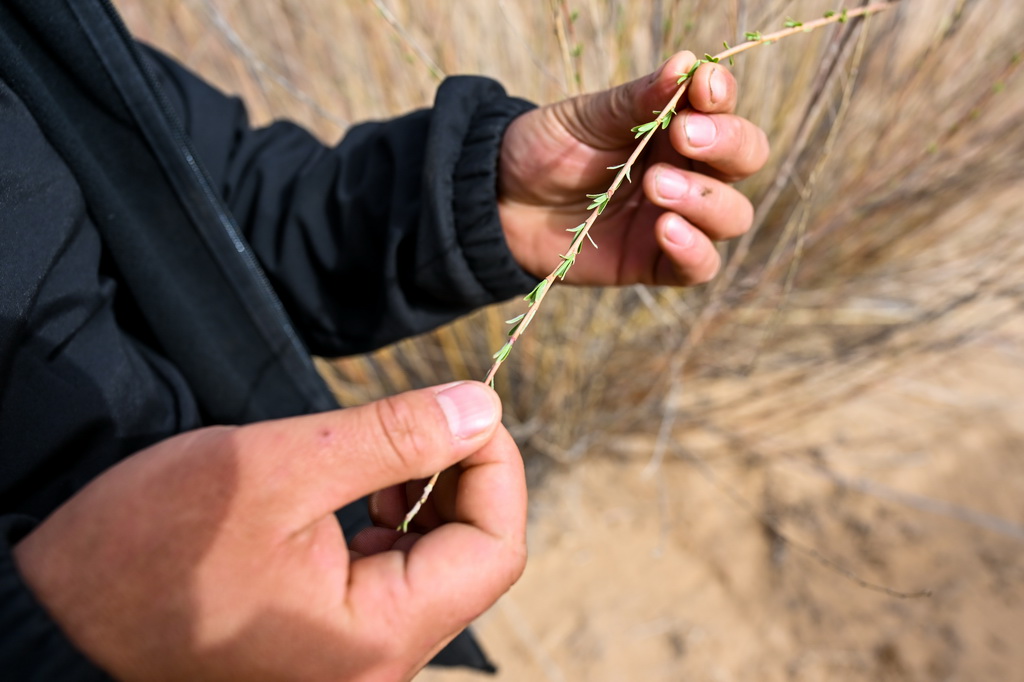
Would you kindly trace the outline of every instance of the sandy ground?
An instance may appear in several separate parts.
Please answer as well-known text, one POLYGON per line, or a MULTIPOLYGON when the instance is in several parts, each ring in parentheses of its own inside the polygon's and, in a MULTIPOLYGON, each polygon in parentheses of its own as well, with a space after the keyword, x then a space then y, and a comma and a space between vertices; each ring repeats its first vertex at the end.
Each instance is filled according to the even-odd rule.
MULTIPOLYGON (((672 453, 655 470, 648 469, 655 431, 605 443, 576 462, 548 470, 531 494, 530 563, 521 581, 476 626, 504 681, 921 681, 1024 681, 1024 323, 1018 322, 951 351, 913 358, 870 389, 763 437, 740 416, 716 427, 747 429, 747 445, 741 450, 707 438, 680 439, 697 460, 672 453), (843 573, 851 571, 865 581, 904 591, 930 590, 925 598, 901 598, 870 589, 843 573)), ((851 189, 818 190, 824 206, 833 195, 846 205, 883 177, 906 187, 907 196, 934 198, 914 208, 954 204, 955 211, 937 211, 954 228, 896 241, 896 260, 937 272, 932 289, 892 282, 898 298, 910 287, 939 305, 984 283, 1010 287, 1002 302, 1016 307, 1018 274, 1019 176, 998 165, 1019 166, 1018 157, 995 154, 982 136, 1017 127, 1016 107, 1004 106, 996 120, 982 117, 960 70, 972 76, 987 105, 1019 101, 998 93, 1020 91, 987 81, 987 39, 964 29, 927 58, 899 50, 917 74, 884 135, 901 157, 928 143, 930 160, 914 168, 858 135, 832 153, 845 164, 869 151, 871 171, 851 189), (979 184, 927 183, 928 175, 973 176, 1006 182, 1006 215, 993 209, 993 197, 979 184), (955 124, 940 146, 932 137, 959 114, 981 126, 955 124), (976 166, 978 153, 991 153, 992 171, 976 166), (955 101, 969 108, 935 105, 955 101)), ((327 110, 358 120, 373 112, 405 107, 434 88, 417 63, 410 67, 390 32, 368 31, 378 19, 371 3, 324 3, 218 3, 243 44, 327 110), (366 14, 359 22, 349 16, 358 4, 366 14), (325 19, 310 32, 309 16, 325 19), (324 28, 333 16, 339 31, 324 28)), ((117 0, 135 30, 247 98, 254 111, 284 113, 333 129, 334 114, 312 113, 257 68, 232 58, 237 49, 212 30, 203 3, 117 0)), ((946 18, 976 3, 908 3, 907 26, 922 26, 903 42, 909 48, 947 32, 946 18)), ((429 37, 460 58, 460 70, 501 62, 490 50, 499 44, 471 31, 468 44, 447 39, 463 22, 429 37)), ((478 682, 487 678, 467 672, 425 671, 420 682, 478 682)), ((915 228, 917 212, 901 211, 881 218, 904 230, 915 228)), ((973 8, 974 26, 1013 26, 1013 20, 991 23, 992 10, 973 8)), ((886 112, 864 95, 855 99, 851 119, 858 122, 857 102, 868 101, 870 119, 886 112)), ((795 355, 821 339, 797 337, 786 342, 795 355)), ((744 69, 779 68, 767 60, 751 60, 744 69)), ((476 3, 464 18, 476 17, 495 3, 476 3)), ((525 82, 532 82, 536 65, 522 59, 525 82)), ((764 106, 780 91, 769 78, 764 106)), ((724 388, 742 396, 748 389, 743 381, 724 388)), ((973 330, 973 320, 953 321, 962 330, 973 330)), ((877 245, 886 247, 891 228, 885 228, 877 245)), ((900 64, 887 55, 885 74, 900 64)), ((1012 3, 988 3, 1005 14, 1012 3)), ((499 14, 483 15, 500 28, 499 14)), ((780 399, 780 415, 792 406, 780 399)))
MULTIPOLYGON (((707 451, 698 463, 676 455, 665 460, 653 475, 644 469, 647 455, 637 442, 613 444, 608 453, 592 453, 575 465, 550 473, 532 494, 531 557, 524 577, 476 626, 499 670, 498 680, 663 680, 862 681, 1024 680, 1024 418, 1020 416, 1024 379, 1024 325, 1017 323, 958 349, 931 358, 804 422, 797 432, 774 437, 755 457, 707 451), (840 574, 842 569, 895 590, 930 590, 928 597, 900 598, 869 589, 840 574), (769 513, 792 544, 769 530, 756 513, 769 513), (806 547, 843 568, 827 568, 806 547)), ((426 671, 417 679, 428 682, 467 682, 484 678, 470 673, 426 671)))

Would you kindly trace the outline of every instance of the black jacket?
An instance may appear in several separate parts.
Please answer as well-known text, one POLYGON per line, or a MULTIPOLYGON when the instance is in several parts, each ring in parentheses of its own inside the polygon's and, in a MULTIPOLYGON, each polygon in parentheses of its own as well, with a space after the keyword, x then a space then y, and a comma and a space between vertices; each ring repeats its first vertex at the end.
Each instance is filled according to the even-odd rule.
MULTIPOLYGON (((480 306, 530 290, 535 282, 515 264, 503 240, 496 209, 496 162, 502 134, 512 118, 530 107, 485 78, 452 78, 440 87, 434 107, 395 120, 355 126, 335 148, 327 148, 288 122, 253 131, 239 102, 208 87, 174 62, 132 42, 109 2, 76 0, 9 0, 0 5, 0 672, 11 679, 69 680, 105 678, 73 649, 21 581, 9 548, 84 484, 127 455, 175 433, 213 423, 242 423, 335 408, 336 403, 310 362, 309 353, 332 356, 363 352, 436 326, 480 306)), ((347 518, 349 525, 366 520, 358 507, 347 518)))

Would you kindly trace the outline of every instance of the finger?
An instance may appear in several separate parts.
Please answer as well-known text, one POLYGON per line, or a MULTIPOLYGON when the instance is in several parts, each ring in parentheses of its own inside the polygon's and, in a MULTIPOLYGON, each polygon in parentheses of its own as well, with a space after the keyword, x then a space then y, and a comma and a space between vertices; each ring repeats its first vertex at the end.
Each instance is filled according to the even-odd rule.
POLYGON ((400 484, 386 488, 371 495, 368 501, 368 509, 371 520, 377 525, 389 528, 395 528, 402 520, 410 507, 407 501, 406 484, 400 484))
POLYGON ((656 263, 653 274, 653 283, 660 285, 688 286, 708 282, 716 275, 720 267, 720 257, 713 243, 705 233, 676 214, 666 213, 658 218, 655 229, 658 242, 661 248, 661 256, 656 263))
POLYGON ((427 528, 433 528, 443 523, 457 519, 457 512, 456 503, 458 499, 458 487, 462 468, 461 464, 447 470, 441 474, 434 488, 432 509, 434 513, 432 518, 423 520, 427 528))
POLYGON ((762 168, 769 156, 769 143, 763 130, 744 118, 730 114, 717 114, 709 115, 693 111, 687 111, 674 118, 669 128, 670 139, 674 148, 681 154, 695 161, 705 164, 718 177, 728 183, 747 177, 762 168))
POLYGON ((234 443, 240 454, 239 490, 257 498, 249 503, 263 505, 267 516, 280 523, 301 526, 369 493, 408 480, 427 477, 470 455, 488 441, 500 423, 501 405, 495 392, 480 382, 460 382, 454 384, 412 391, 359 407, 308 416, 265 422, 239 428, 234 433, 234 443))
POLYGON ((644 181, 645 194, 651 202, 660 207, 678 214, 697 227, 713 240, 724 240, 737 237, 749 230, 753 220, 753 207, 748 198, 729 184, 703 174, 680 169, 667 164, 660 163, 654 165, 645 172, 644 181))
POLYGON ((634 138, 633 127, 653 120, 659 110, 663 108, 678 88, 677 81, 680 75, 687 73, 697 59, 692 52, 684 51, 674 55, 653 73, 630 82, 601 92, 584 95, 552 105, 551 111, 571 135, 586 145, 599 149, 610 150, 618 149, 633 142, 634 138))
POLYGON ((696 71, 687 90, 687 97, 693 109, 707 114, 722 113, 732 113, 735 109, 737 98, 738 88, 734 77, 724 65, 717 63, 704 63, 696 71))
POLYGON ((348 542, 350 550, 358 553, 362 556, 368 556, 391 550, 398 539, 404 534, 392 528, 376 527, 369 527, 361 531, 348 542))
POLYGON ((408 552, 423 534, 413 532, 401 532, 393 528, 371 527, 360 531, 349 543, 350 554, 353 560, 392 550, 408 552))
MULTIPOLYGON (((443 522, 438 514, 436 507, 442 487, 441 483, 444 478, 443 474, 437 481, 433 490, 412 521, 410 528, 420 532, 425 532, 438 526, 443 522)), ((407 510, 411 509, 423 496, 427 481, 421 480, 407 483, 403 488, 405 499, 404 503, 407 510)), ((398 523, 403 522, 405 514, 403 514, 398 523)))
MULTIPOLYGON (((457 464, 441 473, 428 499, 412 521, 411 527, 419 531, 426 532, 455 518, 455 508, 456 490, 460 474, 460 468, 457 464)), ((375 524, 388 528, 396 528, 404 519, 408 511, 422 496, 426 481, 420 480, 388 488, 373 494, 369 499, 369 514, 375 524)))
MULTIPOLYGON (((408 512, 422 496, 427 480, 420 479, 379 491, 370 496, 369 503, 370 517, 377 526, 394 529, 403 523, 408 512)), ((442 492, 443 475, 438 481, 428 499, 411 521, 410 528, 419 531, 425 532, 443 523, 435 507, 442 492)))
POLYGON ((526 490, 522 459, 508 431, 500 430, 485 446, 462 462, 463 470, 458 482, 456 520, 420 537, 404 559, 391 552, 363 558, 351 566, 349 604, 355 618, 401 619, 406 623, 419 623, 423 630, 438 637, 462 628, 489 606, 517 580, 525 566, 526 490))

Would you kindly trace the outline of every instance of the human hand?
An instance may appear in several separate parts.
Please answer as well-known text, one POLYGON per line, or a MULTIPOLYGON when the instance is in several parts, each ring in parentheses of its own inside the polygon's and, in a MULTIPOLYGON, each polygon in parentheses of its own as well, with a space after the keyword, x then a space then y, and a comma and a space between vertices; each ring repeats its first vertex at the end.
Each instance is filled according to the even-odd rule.
MULTIPOLYGON (((634 183, 623 183, 591 232, 600 248, 576 260, 565 280, 583 284, 613 285, 634 283, 684 285, 705 282, 715 275, 721 263, 713 242, 738 237, 750 228, 754 212, 748 199, 728 184, 758 171, 767 159, 769 148, 765 133, 748 121, 733 114, 738 90, 734 79, 723 64, 704 63, 695 72, 687 92, 689 109, 680 108, 665 134, 658 133, 632 172, 634 183)), ((606 191, 615 173, 607 168, 621 164, 637 145, 630 128, 652 120, 678 87, 677 78, 688 71, 696 60, 691 52, 680 52, 654 74, 604 92, 574 98, 528 112, 514 120, 505 133, 499 163, 499 211, 509 247, 523 268, 540 278, 554 270, 571 239, 566 230, 582 222, 589 213, 587 195, 606 191)))
POLYGON ((15 546, 15 558, 27 583, 76 646, 111 674, 124 680, 397 680, 410 678, 433 654, 508 589, 521 574, 525 560, 525 482, 520 454, 501 422, 498 396, 482 384, 466 382, 410 392, 358 408, 237 427, 214 427, 181 434, 130 457, 88 485, 15 546), (432 509, 436 521, 423 536, 371 528, 353 540, 351 553, 332 511, 367 494, 453 466, 454 473, 432 509), (440 506, 451 523, 437 524, 440 506))

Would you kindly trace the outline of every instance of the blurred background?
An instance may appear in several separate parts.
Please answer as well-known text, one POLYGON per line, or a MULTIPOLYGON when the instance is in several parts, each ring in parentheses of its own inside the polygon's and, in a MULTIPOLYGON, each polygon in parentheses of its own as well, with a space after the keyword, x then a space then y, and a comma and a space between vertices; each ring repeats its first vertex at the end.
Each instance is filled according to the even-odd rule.
MULTIPOLYGON (((766 170, 740 185, 758 208, 749 236, 722 248, 727 263, 715 283, 686 291, 641 287, 593 291, 558 286, 498 377, 508 425, 525 453, 531 487, 531 562, 522 580, 476 627, 503 680, 1024 680, 1024 130, 1024 4, 1009 0, 905 0, 876 17, 796 37, 740 55, 733 69, 741 85, 740 112, 767 130, 774 150, 766 170)), ((679 48, 712 53, 750 31, 776 31, 789 18, 810 20, 837 8, 832 2, 716 0, 114 0, 134 32, 247 102, 254 122, 291 117, 333 143, 351 123, 428 106, 445 74, 474 73, 495 77, 513 94, 543 103, 647 74, 679 48)), ((412 387, 483 376, 521 302, 514 301, 366 357, 320 361, 320 368, 344 404, 355 404, 412 387)), ((451 682, 478 679, 470 673, 426 671, 420 679, 451 682)))

